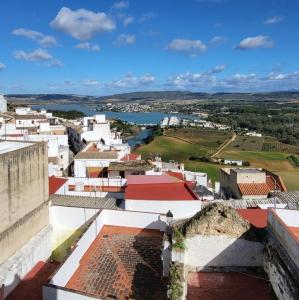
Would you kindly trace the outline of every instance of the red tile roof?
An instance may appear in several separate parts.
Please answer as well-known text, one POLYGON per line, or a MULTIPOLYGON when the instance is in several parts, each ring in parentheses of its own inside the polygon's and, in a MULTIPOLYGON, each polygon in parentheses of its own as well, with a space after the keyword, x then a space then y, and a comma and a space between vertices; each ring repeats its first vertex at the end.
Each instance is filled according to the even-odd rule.
POLYGON ((63 178, 59 178, 54 176, 50 176, 52 177, 49 177, 49 195, 55 194, 58 189, 66 182, 67 182, 67 179, 63 178))
POLYGON ((241 195, 268 195, 270 192, 270 190, 267 184, 265 183, 239 183, 238 186, 241 195))
POLYGON ((170 171, 165 173, 167 174, 181 180, 184 180, 184 178, 183 174, 179 172, 174 172, 170 171))
POLYGON ((281 190, 281 186, 280 186, 279 182, 275 181, 275 180, 272 176, 268 175, 266 177, 266 183, 270 190, 271 191, 279 190, 279 191, 281 190))
POLYGON ((139 155, 141 154, 130 153, 132 154, 129 154, 122 158, 121 161, 132 161, 139 160, 141 156, 139 155))
POLYGON ((271 294, 271 285, 269 285, 268 281, 264 279, 258 274, 230 272, 223 273, 219 272, 202 272, 198 273, 188 273, 188 285, 187 300, 194 300, 228 299, 239 300, 249 299, 262 300, 268 300, 272 299, 271 294))
POLYGON ((264 209, 237 209, 237 211, 239 214, 241 216, 249 222, 249 223, 258 228, 263 228, 267 227, 268 210, 264 209))
POLYGON ((126 187, 125 194, 125 199, 136 200, 160 200, 164 201, 193 200, 197 200, 196 196, 191 190, 188 185, 183 182, 178 182, 174 183, 165 183, 143 184, 130 184, 126 187))
POLYGON ((110 226, 105 225, 101 231, 80 260, 79 266, 67 283, 66 288, 95 296, 96 299, 117 299, 121 300, 128 299, 166 299, 166 282, 163 278, 163 272, 161 257, 161 246, 163 242, 163 236, 161 232, 157 230, 153 230, 137 228, 110 226))

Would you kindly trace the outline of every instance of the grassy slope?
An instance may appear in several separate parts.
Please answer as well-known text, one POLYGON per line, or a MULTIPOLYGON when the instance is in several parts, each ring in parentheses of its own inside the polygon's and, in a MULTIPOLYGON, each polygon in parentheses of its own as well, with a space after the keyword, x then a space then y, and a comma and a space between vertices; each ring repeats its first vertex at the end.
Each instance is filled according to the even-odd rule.
MULTIPOLYGON (((213 182, 219 180, 219 171, 220 165, 213 164, 194 161, 189 160, 190 156, 201 156, 210 154, 211 151, 215 151, 219 144, 231 136, 230 133, 226 133, 218 131, 208 131, 198 130, 197 133, 193 132, 185 134, 185 132, 179 131, 169 131, 166 133, 182 138, 186 141, 167 136, 157 136, 154 141, 147 145, 142 146, 135 151, 139 153, 145 158, 158 154, 162 156, 162 159, 166 161, 171 160, 179 161, 184 163, 187 170, 196 171, 200 171, 208 173, 213 182)), ((242 151, 241 149, 230 146, 219 155, 221 157, 244 160, 250 162, 252 166, 265 168, 275 172, 283 178, 289 190, 299 190, 299 169, 290 164, 286 157, 290 154, 278 152, 264 152, 260 151, 262 142, 255 146, 251 139, 247 139, 246 143, 250 150, 255 149, 255 151, 242 151)), ((242 149, 246 149, 245 146, 242 145, 242 149)), ((239 141, 243 137, 238 137, 239 141)))

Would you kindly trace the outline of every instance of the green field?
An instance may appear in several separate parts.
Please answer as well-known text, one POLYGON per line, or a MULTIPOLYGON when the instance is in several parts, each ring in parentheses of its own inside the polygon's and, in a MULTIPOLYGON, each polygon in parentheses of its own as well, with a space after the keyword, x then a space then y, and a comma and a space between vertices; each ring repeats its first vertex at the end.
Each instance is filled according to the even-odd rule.
POLYGON ((299 154, 299 147, 297 146, 285 144, 278 141, 275 138, 271 137, 259 137, 241 136, 237 136, 237 137, 234 142, 231 143, 227 148, 227 150, 253 151, 274 152, 296 153, 299 154))
MULTIPOLYGON (((189 160, 193 156, 208 156, 217 151, 217 148, 232 136, 231 132, 226 132, 213 130, 193 129, 179 129, 175 130, 171 129, 166 131, 165 136, 158 136, 149 144, 143 145, 134 151, 141 154, 144 159, 153 158, 157 155, 160 155, 164 161, 174 160, 185 164, 185 169, 195 171, 206 172, 213 182, 219 180, 219 168, 224 167, 221 165, 205 162, 189 160)), ((218 155, 219 158, 223 158, 238 159, 250 162, 250 166, 264 168, 274 172, 281 176, 289 190, 299 190, 299 168, 295 166, 286 158, 295 151, 299 148, 295 146, 286 145, 283 152, 267 151, 263 151, 264 143, 269 143, 278 144, 277 149, 280 149, 282 143, 277 142, 274 138, 266 137, 259 138, 255 137, 250 137, 238 136, 234 142, 233 142, 218 155)))

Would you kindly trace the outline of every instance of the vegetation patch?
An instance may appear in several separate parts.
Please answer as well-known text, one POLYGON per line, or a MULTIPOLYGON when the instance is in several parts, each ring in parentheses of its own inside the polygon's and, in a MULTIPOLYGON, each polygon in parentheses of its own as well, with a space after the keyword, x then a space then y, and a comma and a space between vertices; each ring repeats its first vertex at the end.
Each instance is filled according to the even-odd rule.
POLYGON ((183 294, 183 281, 184 283, 183 264, 173 263, 170 268, 169 281, 168 287, 167 294, 168 299, 173 300, 179 300, 182 298, 183 294))
POLYGON ((82 118, 86 116, 84 112, 73 110, 67 111, 55 110, 51 110, 48 112, 52 112, 53 116, 62 118, 67 119, 77 119, 82 118))

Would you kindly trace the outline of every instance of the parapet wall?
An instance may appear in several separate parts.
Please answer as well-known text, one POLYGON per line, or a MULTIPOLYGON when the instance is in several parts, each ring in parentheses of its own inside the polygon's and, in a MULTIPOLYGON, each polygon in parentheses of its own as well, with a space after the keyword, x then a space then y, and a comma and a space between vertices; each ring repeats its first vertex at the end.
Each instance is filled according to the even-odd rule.
POLYGON ((32 238, 42 229, 49 224, 49 210, 48 203, 43 203, 38 207, 25 216, 13 225, 6 230, 0 234, 0 265, 7 259, 15 253, 32 238))
POLYGON ((47 151, 47 143, 40 142, 29 145, 27 144, 23 147, 16 150, 0 154, 0 236, 0 264, 16 252, 33 237, 36 233, 49 224, 48 191, 48 174, 47 151))
POLYGON ((0 154, 0 212, 0 233, 7 229, 43 203, 48 201, 48 173, 47 150, 47 143, 39 142, 16 150, 0 154))

